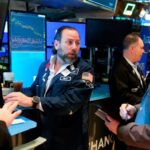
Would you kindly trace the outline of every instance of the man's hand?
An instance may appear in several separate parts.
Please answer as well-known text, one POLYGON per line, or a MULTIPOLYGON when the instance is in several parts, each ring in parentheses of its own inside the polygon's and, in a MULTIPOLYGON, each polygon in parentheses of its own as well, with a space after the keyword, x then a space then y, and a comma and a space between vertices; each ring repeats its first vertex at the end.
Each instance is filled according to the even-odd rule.
POLYGON ((105 121, 105 124, 109 130, 115 134, 117 134, 117 130, 120 123, 120 122, 114 119, 108 115, 105 117, 107 117, 105 121))
POLYGON ((122 119, 127 120, 131 119, 134 115, 136 111, 136 110, 135 106, 128 104, 122 104, 120 108, 120 115, 122 119))
POLYGON ((31 107, 33 105, 32 101, 32 97, 29 97, 20 92, 13 92, 9 94, 4 97, 4 100, 6 103, 12 101, 17 101, 18 103, 18 105, 25 107, 31 107))
POLYGON ((16 108, 18 104, 18 102, 8 102, 7 104, 6 102, 0 110, 0 120, 5 122, 8 128, 12 122, 15 118, 21 114, 21 110, 15 111, 14 113, 14 111, 16 108))

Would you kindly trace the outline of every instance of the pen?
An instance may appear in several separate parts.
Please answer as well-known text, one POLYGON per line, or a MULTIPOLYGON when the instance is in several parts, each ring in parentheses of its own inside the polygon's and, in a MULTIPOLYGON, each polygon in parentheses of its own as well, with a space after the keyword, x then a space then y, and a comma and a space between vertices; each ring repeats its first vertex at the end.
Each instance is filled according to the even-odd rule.
POLYGON ((126 109, 128 106, 128 102, 125 107, 126 109))
POLYGON ((127 108, 128 106, 128 102, 125 107, 125 108, 127 112, 125 121, 126 120, 127 122, 128 118, 128 112, 127 108))

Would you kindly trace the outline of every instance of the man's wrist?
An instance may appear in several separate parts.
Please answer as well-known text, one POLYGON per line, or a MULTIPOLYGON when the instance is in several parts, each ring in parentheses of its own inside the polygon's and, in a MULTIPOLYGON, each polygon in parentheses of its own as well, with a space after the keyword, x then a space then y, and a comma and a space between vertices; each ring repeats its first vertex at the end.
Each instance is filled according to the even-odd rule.
POLYGON ((32 107, 34 108, 38 107, 37 106, 40 102, 40 97, 36 96, 33 96, 32 99, 32 107))

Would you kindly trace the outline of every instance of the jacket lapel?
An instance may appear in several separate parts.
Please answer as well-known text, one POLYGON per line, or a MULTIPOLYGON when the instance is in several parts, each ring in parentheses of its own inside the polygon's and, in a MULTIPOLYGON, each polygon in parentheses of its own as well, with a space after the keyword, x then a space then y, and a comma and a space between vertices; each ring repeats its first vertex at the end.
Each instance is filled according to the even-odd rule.
POLYGON ((146 82, 145 82, 143 74, 139 66, 138 65, 137 69, 141 77, 142 82, 143 84, 143 88, 146 88, 146 82))
POLYGON ((42 78, 43 82, 42 83, 41 92, 41 96, 45 96, 44 95, 46 89, 46 85, 48 78, 48 77, 50 73, 49 69, 47 69, 44 74, 42 78))

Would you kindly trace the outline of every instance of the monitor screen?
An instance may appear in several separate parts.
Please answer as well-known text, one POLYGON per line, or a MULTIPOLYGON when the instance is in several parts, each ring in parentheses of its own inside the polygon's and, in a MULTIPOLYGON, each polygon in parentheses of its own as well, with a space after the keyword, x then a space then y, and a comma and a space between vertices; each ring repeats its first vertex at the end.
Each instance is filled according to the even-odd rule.
POLYGON ((117 4, 117 0, 83 0, 83 2, 96 6, 99 6, 105 8, 103 9, 107 9, 113 11, 115 10, 117 4))
POLYGON ((103 19, 87 19, 86 22, 86 45, 89 47, 122 47, 122 43, 124 38, 127 34, 132 32, 132 21, 126 20, 121 20, 103 19))
POLYGON ((85 25, 84 23, 80 23, 66 22, 52 22, 48 21, 47 24, 47 46, 53 46, 54 37, 56 32, 59 27, 64 26, 70 26, 75 27, 78 31, 79 32, 81 41, 80 42, 80 46, 81 48, 85 48, 86 47, 85 44, 85 25))
POLYGON ((45 31, 46 24, 45 20, 45 16, 33 13, 29 13, 13 11, 10 14, 10 53, 11 61, 10 65, 11 70, 14 74, 14 80, 21 81, 23 81, 23 87, 28 87, 32 84, 34 76, 36 76, 38 71, 39 66, 45 59, 45 31))
POLYGON ((6 17, 9 4, 9 0, 0 0, 0 45, 2 41, 4 28, 5 22, 6 17))
POLYGON ((17 81, 23 81, 23 87, 27 87, 31 86, 31 85, 33 82, 34 78, 37 74, 38 73, 38 69, 40 65, 45 59, 45 52, 43 51, 39 51, 35 52, 35 51, 28 53, 30 52, 27 52, 23 51, 25 52, 12 51, 11 54, 11 69, 14 74, 14 80, 17 81))
POLYGON ((13 11, 10 14, 10 50, 13 51, 45 51, 45 15, 42 15, 33 13, 29 13, 13 11))

